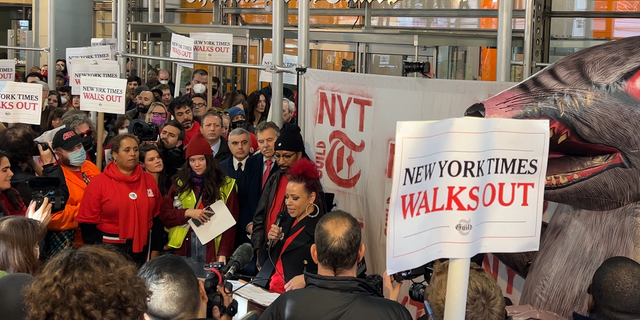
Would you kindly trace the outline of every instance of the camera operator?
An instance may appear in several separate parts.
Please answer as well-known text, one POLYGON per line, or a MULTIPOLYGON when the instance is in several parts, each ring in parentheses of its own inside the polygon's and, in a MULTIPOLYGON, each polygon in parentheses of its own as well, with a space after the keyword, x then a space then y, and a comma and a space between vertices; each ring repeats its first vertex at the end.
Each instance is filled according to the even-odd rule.
POLYGON ((143 120, 137 119, 131 121, 128 128, 128 132, 136 136, 140 140, 140 144, 151 144, 156 145, 157 143, 159 130, 156 124, 152 123, 148 123, 143 120))
MULTIPOLYGON (((54 161, 53 154, 48 146, 44 151, 42 145, 36 144, 33 140, 33 132, 29 126, 23 125, 16 125, 0 133, 0 149, 4 151, 9 156, 10 168, 14 175, 11 178, 11 187, 17 190, 25 204, 31 203, 33 191, 28 184, 30 180, 36 178, 36 173, 41 168, 34 162, 33 158, 38 152, 43 163, 42 172, 39 177, 56 177, 60 179, 60 184, 55 192, 54 196, 60 197, 66 202, 69 196, 62 169, 58 166, 53 165, 54 161)), ((60 211, 64 207, 54 204, 52 212, 60 211)))
POLYGON ((358 262, 362 260, 364 256, 365 248, 361 241, 361 229, 356 219, 344 211, 335 211, 327 214, 318 221, 315 231, 315 243, 311 248, 311 256, 318 265, 318 275, 305 273, 306 288, 287 292, 274 301, 264 312, 261 319, 267 320, 272 319, 366 319, 370 320, 381 319, 397 319, 408 320, 412 318, 407 309, 398 303, 384 298, 379 289, 374 288, 368 281, 356 277, 358 262))
MULTIPOLYGON (((163 255, 144 264, 139 272, 139 276, 144 280, 151 295, 147 300, 147 310, 145 314, 145 319, 150 320, 199 319, 205 318, 207 313, 207 303, 209 298, 202 281, 198 280, 193 270, 181 257, 174 255, 163 255)), ((222 294, 224 307, 229 307, 234 297, 230 294, 226 294, 223 287, 218 285, 218 292, 222 294)), ((232 319, 226 313, 221 315, 218 307, 214 306, 212 312, 214 319, 232 319)))
POLYGON ((181 123, 176 120, 171 120, 163 126, 158 142, 158 146, 160 149, 165 160, 165 172, 168 178, 172 178, 184 164, 185 160, 183 143, 185 136, 185 130, 181 123))

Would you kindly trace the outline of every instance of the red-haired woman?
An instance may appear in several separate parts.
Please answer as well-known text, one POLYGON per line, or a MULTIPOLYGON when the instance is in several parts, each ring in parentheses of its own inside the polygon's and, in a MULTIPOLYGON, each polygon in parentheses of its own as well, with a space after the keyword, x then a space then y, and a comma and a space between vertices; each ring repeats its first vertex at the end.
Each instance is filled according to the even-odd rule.
POLYGON ((267 237, 272 244, 269 254, 270 256, 256 278, 270 279, 268 285, 270 290, 279 293, 283 293, 290 290, 304 288, 305 284, 303 272, 317 273, 317 266, 311 257, 310 250, 315 241, 314 235, 317 222, 325 214, 324 205, 324 196, 319 179, 319 173, 316 165, 306 158, 301 158, 292 165, 287 174, 289 181, 286 188, 285 200, 286 210, 278 215, 281 221, 279 225, 272 225, 267 237))

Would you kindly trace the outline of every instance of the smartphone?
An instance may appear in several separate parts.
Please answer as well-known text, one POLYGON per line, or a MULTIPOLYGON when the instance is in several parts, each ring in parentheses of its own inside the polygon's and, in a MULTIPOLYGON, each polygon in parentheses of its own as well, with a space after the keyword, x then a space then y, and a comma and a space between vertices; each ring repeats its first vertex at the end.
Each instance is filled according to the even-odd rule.
MULTIPOLYGON (((215 214, 211 206, 207 206, 204 210, 206 215, 210 218, 211 217, 215 214)), ((201 224, 201 222, 199 220, 191 218, 193 219, 190 220, 192 220, 195 226, 199 227, 201 224)))

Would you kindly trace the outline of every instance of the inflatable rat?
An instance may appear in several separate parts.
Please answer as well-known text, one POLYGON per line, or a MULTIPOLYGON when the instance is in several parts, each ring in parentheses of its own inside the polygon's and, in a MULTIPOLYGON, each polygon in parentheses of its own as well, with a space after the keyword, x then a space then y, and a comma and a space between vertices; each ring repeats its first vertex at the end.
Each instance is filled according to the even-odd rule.
POLYGON ((626 256, 640 262, 640 50, 640 37, 631 37, 582 50, 559 61, 519 84, 483 102, 470 107, 464 115, 491 118, 550 119, 550 145, 545 194, 545 199, 565 205, 560 212, 556 212, 542 234, 540 249, 537 253, 510 254, 498 255, 503 261, 526 279, 520 302, 570 318, 573 311, 586 315, 588 300, 587 289, 596 270, 605 259, 614 256, 626 256))

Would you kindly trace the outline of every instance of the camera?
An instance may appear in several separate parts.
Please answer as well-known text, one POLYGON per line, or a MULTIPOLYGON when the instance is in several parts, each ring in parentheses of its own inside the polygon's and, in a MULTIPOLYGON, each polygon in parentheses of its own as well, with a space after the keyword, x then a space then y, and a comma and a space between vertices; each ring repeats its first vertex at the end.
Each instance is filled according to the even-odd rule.
POLYGON ((229 306, 224 306, 224 298, 221 293, 219 293, 217 288, 219 284, 223 285, 226 292, 231 293, 233 289, 233 285, 227 281, 222 275, 225 271, 221 271, 225 266, 220 262, 214 262, 209 264, 205 265, 204 269, 208 271, 207 277, 205 278, 204 287, 208 298, 207 307, 207 318, 213 318, 212 311, 214 306, 217 306, 221 315, 226 314, 233 318, 238 313, 238 302, 234 299, 229 306))
POLYGON ((57 212, 63 210, 65 206, 64 197, 60 196, 57 192, 60 186, 60 179, 57 177, 35 177, 28 180, 28 185, 32 190, 32 200, 36 202, 36 211, 42 206, 45 198, 49 198, 49 202, 52 206, 52 212, 57 212))
POLYGON ((431 63, 427 61, 428 62, 420 61, 421 62, 415 61, 403 61, 403 76, 406 76, 408 74, 417 72, 423 74, 428 73, 431 69, 431 63))
POLYGON ((414 301, 421 302, 425 302, 424 296, 424 292, 426 287, 426 283, 430 282, 431 277, 433 273, 434 262, 430 262, 417 268, 397 273, 393 275, 394 281, 399 282, 405 280, 412 280, 412 283, 409 289, 409 297, 414 301), (421 276, 424 276, 424 280, 420 282, 413 282, 413 280, 421 276))
POLYGON ((149 141, 153 141, 153 142, 157 141, 159 130, 158 126, 153 123, 147 123, 140 119, 136 119, 130 123, 129 128, 129 132, 138 137, 141 142, 149 141))

